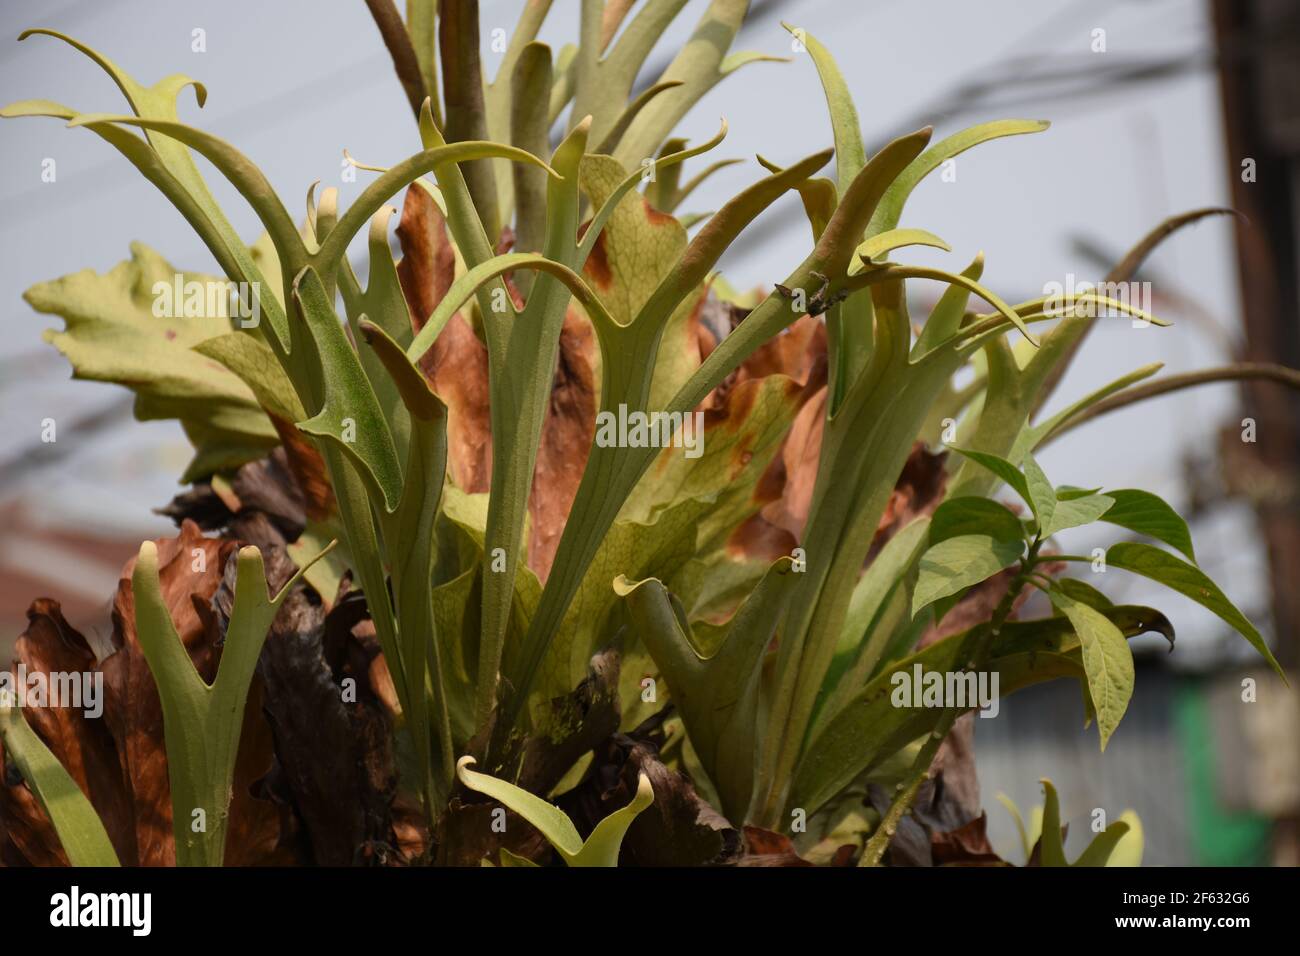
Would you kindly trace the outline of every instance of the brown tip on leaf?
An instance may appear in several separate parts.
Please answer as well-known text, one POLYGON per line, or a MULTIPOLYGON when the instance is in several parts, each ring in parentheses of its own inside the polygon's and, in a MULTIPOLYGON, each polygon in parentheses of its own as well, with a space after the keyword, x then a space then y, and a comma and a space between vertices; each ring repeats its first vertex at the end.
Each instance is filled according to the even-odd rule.
POLYGON ((363 317, 359 320, 358 325, 363 337, 367 344, 372 344, 379 328, 367 318, 363 317))
POLYGON ((661 212, 653 207, 648 201, 642 198, 642 202, 647 220, 653 225, 661 225, 671 222, 676 222, 676 218, 673 215, 661 212))
POLYGON ((613 286, 613 277, 605 245, 605 233, 603 232, 598 236, 584 267, 584 273, 600 290, 607 291, 613 286))
POLYGON ((293 423, 274 415, 268 415, 284 447, 288 466, 303 494, 305 515, 311 520, 322 520, 330 516, 335 509, 335 499, 324 461, 314 445, 293 423))
POLYGON ((786 835, 746 824, 743 829, 745 853, 736 864, 743 867, 810 867, 815 864, 800 857, 792 841, 786 835))
POLYGON ((727 542, 727 552, 734 557, 772 562, 790 554, 799 543, 798 539, 786 529, 776 526, 760 513, 752 516, 732 532, 727 542))

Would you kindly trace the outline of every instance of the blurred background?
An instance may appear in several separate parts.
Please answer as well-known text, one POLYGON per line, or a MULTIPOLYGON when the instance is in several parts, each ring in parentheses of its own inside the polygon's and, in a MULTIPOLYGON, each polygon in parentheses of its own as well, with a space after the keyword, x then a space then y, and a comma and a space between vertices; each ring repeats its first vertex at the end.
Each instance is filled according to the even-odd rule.
MULTIPOLYGON (((1155 311, 1176 323, 1170 330, 1101 322, 1053 400, 1058 407, 1142 364, 1162 360, 1170 373, 1252 359, 1300 367, 1297 225, 1300 220, 1300 4, 1287 0, 755 0, 737 47, 790 57, 790 63, 755 64, 716 87, 686 120, 682 133, 700 142, 726 117, 731 133, 716 155, 747 159, 708 180, 686 212, 709 211, 760 175, 755 152, 782 163, 832 143, 816 69, 779 24, 784 19, 820 38, 837 57, 855 97, 869 145, 929 123, 940 137, 977 122, 1010 116, 1051 119, 1048 133, 987 144, 958 158, 951 182, 932 175, 915 193, 903 222, 942 234, 954 251, 909 250, 907 261, 961 268, 983 249, 986 284, 1010 301, 1036 297, 1048 282, 1098 281, 1127 248, 1165 217, 1202 206, 1231 205, 1246 217, 1207 219, 1163 244, 1137 278, 1152 283, 1155 311)), ((171 522, 151 512, 172 498, 190 449, 175 422, 133 422, 131 395, 118 387, 70 380, 68 363, 40 337, 59 321, 33 312, 20 297, 29 285, 87 268, 107 272, 140 239, 181 268, 217 272, 209 254, 163 197, 98 137, 47 120, 0 122, 0 145, 7 171, 0 197, 0 651, 7 654, 33 597, 53 596, 87 635, 104 635, 120 569, 142 539, 169 533, 171 522), (57 442, 41 441, 45 418, 57 421, 57 442)), ((1243 641, 1194 603, 1116 575, 1105 584, 1116 601, 1158 603, 1178 628, 1178 652, 1140 643, 1134 705, 1102 758, 1073 684, 1047 684, 1004 701, 999 719, 977 721, 977 756, 992 842, 1006 858, 1022 861, 1013 821, 993 797, 1004 792, 1026 813, 1041 800, 1040 776, 1055 780, 1077 854, 1098 808, 1111 820, 1131 806, 1144 821, 1147 864, 1295 865, 1300 844, 1300 715, 1295 694, 1270 679, 1243 641), (1258 682, 1254 703, 1243 703, 1242 678, 1258 682)), ((107 77, 72 50, 46 37, 13 42, 24 27, 51 27, 89 43, 146 83, 179 71, 208 85, 206 108, 182 96, 181 117, 234 142, 260 165, 290 207, 315 179, 338 186, 345 204, 365 185, 342 180, 341 151, 384 166, 419 148, 408 105, 362 0, 189 0, 183 4, 134 0, 19 0, 0 7, 0 99, 49 98, 86 111, 122 112, 122 99, 107 77)), ((1264 633, 1293 674, 1300 657, 1300 401, 1276 385, 1222 383, 1146 403, 1083 427, 1042 455, 1044 467, 1061 483, 1149 488, 1189 516, 1201 564, 1264 633), (1243 441, 1243 419, 1254 419, 1254 442, 1243 441)), ((806 255, 807 229, 796 199, 787 196, 723 259, 723 273, 735 286, 771 285, 806 255)), ((482 0, 484 66, 495 72, 492 30, 511 32, 523 0, 482 0)), ((692 0, 648 63, 641 80, 648 85, 691 31, 706 2, 692 0)), ((557 48, 577 34, 578 0, 557 0, 540 37, 557 48)), ((250 242, 261 228, 215 172, 208 179, 231 219, 250 242)), ((1065 545, 1075 553, 1104 542, 1084 528, 1065 545)), ((919 308, 936 291, 915 288, 919 308)))

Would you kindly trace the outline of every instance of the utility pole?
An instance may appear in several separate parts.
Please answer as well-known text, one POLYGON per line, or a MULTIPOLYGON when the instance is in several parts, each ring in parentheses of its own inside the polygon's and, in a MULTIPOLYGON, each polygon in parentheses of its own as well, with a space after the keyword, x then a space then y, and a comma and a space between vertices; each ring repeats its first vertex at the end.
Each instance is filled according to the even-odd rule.
MULTIPOLYGON (((1227 161, 1233 206, 1247 218, 1237 220, 1237 251, 1245 345, 1241 360, 1272 362, 1300 368, 1300 288, 1296 285, 1300 250, 1297 239, 1300 216, 1300 7, 1289 0, 1213 0, 1214 24, 1218 40, 1227 161)), ((1274 624, 1278 659, 1288 668, 1300 667, 1300 396, 1273 383, 1247 382, 1242 385, 1244 415, 1256 420, 1256 442, 1248 451, 1257 464, 1253 500, 1269 557, 1274 624)))
MULTIPOLYGON (((1300 368, 1300 240, 1300 7, 1291 0, 1212 0, 1232 205, 1247 218, 1237 222, 1237 252, 1245 342, 1242 360, 1274 362, 1300 368)), ((1250 465, 1236 483, 1249 495, 1268 554, 1277 659, 1293 674, 1300 665, 1300 395, 1276 385, 1262 382, 1242 383, 1243 416, 1255 419, 1255 440, 1237 460, 1250 465)), ((1300 844, 1300 820, 1279 819, 1274 836, 1275 862, 1294 864, 1300 844)))

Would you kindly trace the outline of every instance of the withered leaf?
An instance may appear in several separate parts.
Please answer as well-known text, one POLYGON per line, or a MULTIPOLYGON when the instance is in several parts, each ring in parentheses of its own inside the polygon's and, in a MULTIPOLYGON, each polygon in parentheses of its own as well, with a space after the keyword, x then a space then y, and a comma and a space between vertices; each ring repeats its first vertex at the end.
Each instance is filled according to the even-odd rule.
MULTIPOLYGON (((27 702, 23 715, 99 812, 121 861, 134 861, 135 843, 129 824, 128 801, 114 743, 103 720, 87 715, 88 699, 85 707, 37 705, 27 702)), ((97 661, 85 638, 66 622, 56 601, 38 598, 27 611, 28 627, 15 645, 15 681, 20 662, 29 674, 94 674, 97 661)), ((20 858, 33 865, 67 865, 67 858, 46 814, 21 778, 0 789, 0 842, 11 843, 20 858)))
MULTIPOLYGON (((448 457, 452 479, 460 489, 471 494, 488 490, 492 457, 490 429, 487 350, 460 312, 453 316, 418 364, 434 392, 448 407, 448 457)), ((444 219, 431 197, 420 186, 407 189, 397 233, 403 256, 396 269, 417 333, 450 289, 454 276, 455 260, 444 219)))
POLYGON ((538 451, 529 500, 530 532, 527 562, 542 582, 546 580, 585 467, 595 430, 597 388, 595 378, 596 343, 591 325, 571 307, 566 313, 559 341, 558 360, 538 451))

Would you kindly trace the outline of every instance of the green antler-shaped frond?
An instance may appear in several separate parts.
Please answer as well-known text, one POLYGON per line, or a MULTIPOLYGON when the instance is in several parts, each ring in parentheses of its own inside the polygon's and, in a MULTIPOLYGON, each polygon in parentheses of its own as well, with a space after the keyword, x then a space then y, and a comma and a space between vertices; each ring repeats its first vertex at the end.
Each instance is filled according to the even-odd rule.
POLYGON ((586 841, 582 840, 571 820, 561 810, 537 796, 503 780, 469 769, 476 762, 473 757, 463 756, 457 763, 457 775, 464 786, 494 799, 521 816, 540 831, 569 867, 616 867, 623 838, 636 817, 654 801, 654 794, 648 777, 643 773, 639 775, 637 790, 629 804, 600 821, 586 841))
POLYGON ((132 576, 138 639, 158 688, 163 711, 177 859, 181 865, 217 866, 224 856, 233 775, 247 697, 258 658, 276 612, 306 569, 300 569, 274 598, 268 593, 262 556, 256 547, 244 547, 238 554, 234 601, 216 679, 209 685, 199 676, 178 634, 162 594, 156 544, 146 541, 141 547, 132 576))
POLYGON ((1134 859, 1140 861, 1142 850, 1142 831, 1135 814, 1129 811, 1120 819, 1108 825, 1103 832, 1096 835, 1081 855, 1072 863, 1066 859, 1062 833, 1059 798, 1052 782, 1045 778, 1040 781, 1044 789, 1045 798, 1039 847, 1041 865, 1048 867, 1089 867, 1135 865, 1134 859), (1133 844, 1127 848, 1123 844, 1133 844))
POLYGON ((748 598, 725 625, 701 624, 694 628, 685 620, 684 611, 659 581, 652 579, 634 583, 620 577, 613 586, 629 605, 636 632, 662 669, 701 763, 721 795, 724 812, 736 820, 745 817, 752 791, 755 754, 753 744, 757 728, 760 663, 797 578, 790 558, 784 558, 769 568, 748 598), (701 645, 715 648, 707 658, 700 653, 701 645))

